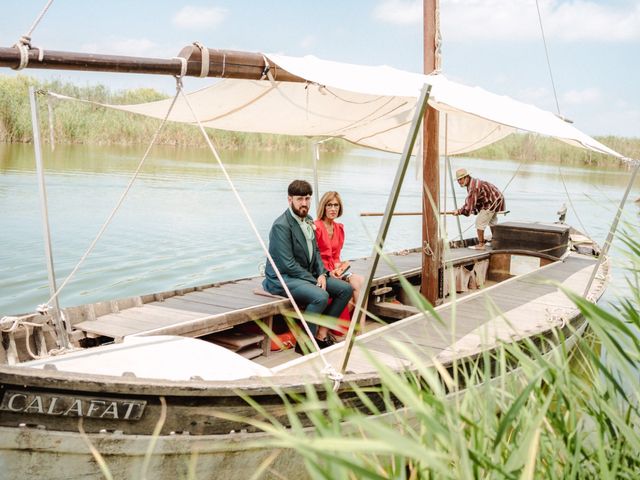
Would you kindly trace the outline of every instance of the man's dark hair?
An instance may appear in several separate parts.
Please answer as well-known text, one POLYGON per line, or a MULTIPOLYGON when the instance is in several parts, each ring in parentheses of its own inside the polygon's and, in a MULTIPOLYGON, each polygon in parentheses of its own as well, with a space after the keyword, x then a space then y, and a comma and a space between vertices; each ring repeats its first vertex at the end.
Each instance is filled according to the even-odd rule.
POLYGON ((295 180, 289 184, 288 189, 288 196, 305 196, 313 194, 313 190, 311 186, 308 181, 302 180, 295 180))

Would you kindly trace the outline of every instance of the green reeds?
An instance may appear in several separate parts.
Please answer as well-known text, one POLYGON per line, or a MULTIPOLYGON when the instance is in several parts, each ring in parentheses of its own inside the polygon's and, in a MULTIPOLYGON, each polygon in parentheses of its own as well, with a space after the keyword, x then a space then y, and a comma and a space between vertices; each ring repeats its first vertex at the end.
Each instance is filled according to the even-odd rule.
POLYGON ((249 399, 263 420, 244 420, 273 435, 268 447, 294 450, 304 460, 306 471, 300 476, 321 479, 392 479, 489 478, 526 479, 638 478, 640 474, 640 387, 638 366, 640 362, 640 294, 638 287, 640 256, 640 242, 636 232, 621 235, 629 250, 629 283, 632 288, 613 313, 567 292, 591 327, 585 335, 575 335, 570 326, 554 332, 552 337, 540 337, 502 345, 462 364, 442 365, 433 359, 427 364, 405 345, 392 343, 415 367, 401 375, 378 363, 377 368, 382 381, 380 388, 349 386, 358 402, 342 400, 328 384, 321 394, 309 387, 303 396, 284 396, 289 426, 285 427, 249 399), (313 427, 303 427, 300 417, 309 419, 313 427), (569 340, 578 342, 572 350, 566 345, 569 340))
MULTIPOLYGON (((486 159, 507 159, 537 163, 547 163, 580 166, 578 165, 607 166, 615 165, 628 167, 624 162, 616 160, 609 156, 587 150, 579 149, 555 139, 529 133, 525 134, 513 134, 500 141, 470 153, 466 153, 462 156, 486 159)), ((640 158, 640 138, 627 138, 612 136, 596 137, 596 139, 614 150, 630 158, 640 158)))
MULTIPOLYGON (((41 97, 43 142, 49 141, 50 120, 45 102, 51 102, 53 114, 51 118, 55 142, 61 144, 125 145, 147 144, 157 127, 159 120, 78 102, 60 100, 49 97, 41 97)), ((0 142, 19 143, 31 142, 32 134, 29 105, 27 94, 28 87, 33 86, 38 90, 49 91, 93 102, 115 104, 134 104, 160 100, 168 96, 148 88, 113 92, 103 85, 80 87, 73 84, 54 81, 41 82, 31 77, 19 75, 14 77, 0 75, 0 142)), ((308 149, 313 140, 296 136, 245 133, 208 129, 218 148, 226 149, 299 150, 308 149)), ((206 144, 197 128, 183 124, 169 123, 159 139, 158 144, 205 148, 206 144)), ((322 148, 327 151, 340 151, 346 143, 337 139, 323 143, 322 148)))

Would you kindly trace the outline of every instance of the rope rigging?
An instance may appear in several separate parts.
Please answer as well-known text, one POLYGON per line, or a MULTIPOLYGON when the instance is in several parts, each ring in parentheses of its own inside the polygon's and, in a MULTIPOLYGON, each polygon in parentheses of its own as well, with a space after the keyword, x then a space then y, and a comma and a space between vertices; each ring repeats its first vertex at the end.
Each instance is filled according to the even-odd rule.
MULTIPOLYGON (((334 390, 338 389, 343 377, 327 360, 319 347, 313 334, 298 305, 286 284, 279 270, 257 228, 246 206, 232 180, 218 152, 205 130, 188 97, 180 85, 179 92, 192 115, 209 148, 222 172, 239 205, 260 245, 274 271, 304 328, 315 349, 318 353, 324 367, 321 372, 334 382, 334 390)), ((265 77, 269 79, 275 89, 278 88, 272 75, 268 61, 265 56, 265 66, 264 73, 265 77)))
POLYGON ((21 70, 27 67, 29 60, 29 50, 34 49, 38 50, 38 61, 42 62, 44 57, 44 50, 39 47, 33 47, 31 44, 31 38, 33 33, 53 2, 53 0, 48 0, 47 3, 25 34, 21 36, 14 46, 20 51, 20 64, 12 69, 17 70, 21 70))
MULTIPOLYGON (((545 52, 548 70, 556 106, 557 114, 558 117, 570 123, 573 123, 568 120, 561 114, 556 87, 555 84, 550 59, 543 23, 539 0, 536 0, 536 6, 540 29, 545 52)), ((588 235, 588 233, 582 222, 574 205, 568 190, 563 176, 561 167, 559 165, 558 170, 564 190, 573 212, 581 226, 583 233, 588 235)))
MULTIPOLYGON (((50 305, 60 294, 63 289, 67 286, 86 259, 91 253, 120 208, 131 189, 160 134, 164 128, 180 96, 191 113, 196 123, 233 193, 240 207, 268 260, 271 264, 289 299, 297 316, 300 320, 313 346, 319 355, 324 366, 321 372, 334 383, 334 389, 338 389, 343 377, 326 359, 318 345, 300 308, 295 301, 272 257, 239 193, 236 188, 220 156, 204 128, 183 88, 183 78, 186 74, 187 61, 183 58, 177 57, 181 62, 181 74, 176 75, 176 92, 161 123, 156 130, 147 148, 119 199, 92 242, 70 273, 45 304, 39 307, 40 313, 46 313, 51 309, 50 305)), ((28 326, 28 320, 38 314, 21 317, 3 317, 0 325, 3 330, 10 329, 14 331, 21 325, 28 326)), ((38 92, 55 98, 99 105, 98 103, 49 92, 38 92)), ((275 89, 277 87, 265 57, 265 65, 264 73, 275 89)))
POLYGON ((546 40, 541 12, 539 4, 539 0, 536 0, 536 6, 541 34, 545 52, 548 69, 553 92, 557 111, 558 116, 562 119, 563 118, 560 111, 559 103, 552 70, 551 66, 549 53, 546 40))
MULTIPOLYGON (((151 141, 131 178, 116 204, 102 226, 95 238, 72 270, 62 283, 50 297, 46 303, 38 306, 37 311, 39 313, 15 317, 3 317, 0 320, 0 329, 4 332, 13 333, 21 326, 27 329, 27 343, 29 340, 29 327, 35 325, 27 321, 38 315, 48 314, 51 309, 51 304, 57 299, 61 292, 71 280, 94 248, 104 233, 123 203, 139 174, 153 146, 156 142, 167 121, 168 118, 175 105, 181 86, 181 82, 177 78, 178 90, 171 103, 163 120, 153 136, 151 141)), ((72 98, 48 92, 38 91, 39 95, 50 95, 56 98, 71 100, 77 100, 72 98)), ((59 354, 70 349, 63 348, 48 351, 49 355, 59 354)), ((35 355, 31 352, 29 344, 26 351, 34 358, 40 358, 40 356, 35 355)), ((59 313, 65 323, 64 313, 60 309, 59 313)))

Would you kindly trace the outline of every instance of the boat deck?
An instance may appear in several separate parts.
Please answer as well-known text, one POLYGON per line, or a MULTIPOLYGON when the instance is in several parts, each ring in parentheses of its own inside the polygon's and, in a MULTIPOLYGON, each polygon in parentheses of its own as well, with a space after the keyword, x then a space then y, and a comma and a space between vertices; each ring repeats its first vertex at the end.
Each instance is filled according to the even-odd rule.
MULTIPOLYGON (((106 302, 81 311, 67 310, 67 316, 74 316, 83 321, 72 321, 75 327, 92 336, 105 336, 119 340, 126 336, 137 335, 178 335, 196 337, 229 329, 236 325, 260 319, 270 322, 270 317, 292 308, 288 299, 268 294, 261 289, 262 277, 254 277, 200 288, 179 290, 153 296, 150 300, 143 297, 128 299, 121 305, 117 302, 106 302)), ((420 275, 421 253, 413 251, 405 254, 397 253, 388 256, 397 270, 406 277, 420 275)), ((489 253, 465 248, 448 251, 447 263, 469 262, 487 257, 489 253)), ((381 258, 372 284, 375 288, 397 278, 398 274, 381 258)), ((353 272, 364 274, 366 268, 366 257, 351 262, 353 272)))
MULTIPOLYGON (((552 263, 534 272, 510 279, 486 288, 453 302, 449 302, 436 308, 439 320, 428 314, 419 314, 381 329, 359 336, 352 351, 348 371, 356 373, 367 373, 376 369, 371 357, 376 361, 391 367, 401 367, 412 362, 412 357, 420 359, 428 365, 435 360, 445 364, 456 358, 469 357, 496 346, 501 340, 510 341, 544 332, 555 327, 560 327, 569 320, 578 316, 578 309, 557 286, 561 282, 565 288, 581 293, 586 286, 596 262, 596 258, 570 254, 565 261, 552 263)), ((317 376, 324 366, 317 353, 273 368, 280 374, 317 376)), ((343 345, 339 344, 322 351, 324 358, 338 370, 344 353, 343 345)), ((601 281, 594 284, 591 291, 600 296, 602 286, 601 281)))

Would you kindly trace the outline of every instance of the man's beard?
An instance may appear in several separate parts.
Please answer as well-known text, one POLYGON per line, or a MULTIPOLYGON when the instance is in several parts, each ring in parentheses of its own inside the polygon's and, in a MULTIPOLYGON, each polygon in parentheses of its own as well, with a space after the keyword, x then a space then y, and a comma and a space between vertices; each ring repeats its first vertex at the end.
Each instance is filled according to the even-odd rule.
POLYGON ((308 207, 300 207, 300 210, 297 209, 296 208, 293 204, 291 207, 293 212, 299 217, 301 218, 305 218, 307 216, 308 212, 308 207), (304 209, 304 214, 301 210, 304 209))

